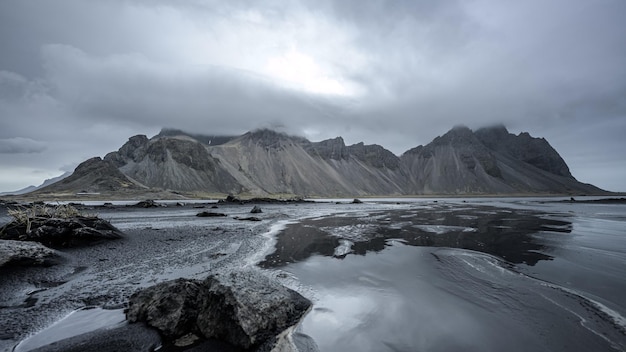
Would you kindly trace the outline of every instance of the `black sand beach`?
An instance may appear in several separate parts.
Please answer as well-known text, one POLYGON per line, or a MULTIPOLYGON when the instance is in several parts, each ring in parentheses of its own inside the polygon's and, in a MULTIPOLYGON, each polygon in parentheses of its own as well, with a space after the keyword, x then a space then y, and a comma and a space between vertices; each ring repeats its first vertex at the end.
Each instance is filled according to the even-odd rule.
MULTIPOLYGON (((230 214, 231 218, 218 220, 197 218, 198 205, 188 205, 181 207, 141 209, 120 206, 108 208, 93 207, 85 210, 110 221, 126 234, 125 238, 80 248, 60 249, 62 263, 50 267, 0 268, 1 281, 0 288, 0 350, 10 350, 13 345, 30 334, 45 328, 75 310, 87 307, 122 310, 130 295, 139 289, 160 282, 180 277, 191 278, 203 278, 209 274, 235 267, 250 265, 250 258, 265 241, 260 235, 267 231, 270 220, 258 222, 239 221, 231 217, 246 214, 250 207, 225 206, 219 210, 230 214)), ((278 215, 266 214, 267 219, 278 215)))
MULTIPOLYGON (((0 350, 8 351, 25 338, 16 350, 23 351, 86 331, 75 328, 90 321, 96 325, 82 327, 88 330, 104 325, 109 330, 98 330, 88 338, 101 341, 111 350, 119 342, 119 349, 151 350, 160 343, 151 331, 124 323, 123 309, 133 291, 175 278, 198 278, 243 267, 261 267, 264 273, 313 300, 313 309, 297 328, 292 338, 299 351, 404 351, 499 350, 524 351, 529 345, 534 350, 559 351, 619 351, 626 348, 626 311, 623 257, 626 253, 626 209, 620 204, 548 202, 544 200, 516 199, 429 200, 399 199, 349 203, 261 204, 262 212, 254 215, 262 221, 239 221, 250 216, 251 204, 220 204, 218 209, 210 209, 215 204, 190 204, 142 209, 122 205, 84 208, 108 220, 126 234, 125 238, 86 247, 61 250, 61 263, 50 267, 0 268, 0 350), (74 322, 57 330, 44 330, 74 311, 74 322), (227 217, 196 218, 200 211, 223 212, 227 217), (134 341, 141 346, 130 346, 127 341, 134 341)), ((215 350, 226 347, 214 344, 215 350)))

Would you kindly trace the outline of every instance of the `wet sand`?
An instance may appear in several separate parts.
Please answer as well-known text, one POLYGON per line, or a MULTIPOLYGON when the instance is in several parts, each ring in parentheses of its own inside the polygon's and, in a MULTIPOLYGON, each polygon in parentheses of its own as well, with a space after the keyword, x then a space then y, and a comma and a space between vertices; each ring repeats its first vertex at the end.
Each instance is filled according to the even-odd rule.
MULTIPOLYGON (((76 311, 92 307, 108 310, 117 310, 119 317, 132 292, 157 283, 181 277, 202 279, 211 274, 254 265, 272 250, 273 236, 271 232, 281 228, 280 224, 316 214, 326 216, 336 212, 380 207, 374 204, 361 205, 326 203, 280 204, 260 204, 263 213, 249 214, 254 204, 222 204, 194 202, 180 206, 175 205, 179 201, 167 202, 168 206, 145 209, 125 206, 134 202, 123 201, 111 206, 78 206, 82 211, 108 220, 126 234, 125 238, 78 248, 61 248, 61 264, 49 267, 0 268, 0 351, 10 351, 18 342, 43 330, 45 335, 36 338, 44 341, 59 337, 49 335, 46 329, 76 311), (227 217, 202 218, 195 215, 203 211, 223 212, 227 217), (259 217, 262 221, 242 221, 237 219, 251 216, 259 217)), ((0 209, 0 224, 9 221, 5 209, 0 209)))
MULTIPOLYGON (((239 221, 234 217, 247 217, 253 205, 219 205, 219 209, 193 204, 145 209, 122 207, 85 209, 110 221, 127 234, 126 238, 89 247, 62 250, 64 263, 47 268, 0 269, 0 350, 9 351, 21 339, 50 326, 72 312, 90 306, 111 311, 116 320, 130 295, 140 288, 177 277, 202 278, 210 273, 259 264, 267 274, 314 300, 315 306, 297 329, 294 338, 301 351, 367 350, 388 351, 433 350, 522 350, 529 340, 536 350, 618 350, 626 345, 626 323, 620 320, 626 312, 626 304, 621 297, 626 288, 622 279, 626 271, 619 259, 626 246, 622 236, 626 212, 619 208, 616 215, 599 204, 549 204, 528 200, 414 200, 400 199, 383 202, 367 201, 363 204, 264 204, 260 222, 239 221), (214 211, 227 214, 222 218, 196 218, 200 211, 214 211)), ((130 333, 126 325, 117 330, 130 333)))

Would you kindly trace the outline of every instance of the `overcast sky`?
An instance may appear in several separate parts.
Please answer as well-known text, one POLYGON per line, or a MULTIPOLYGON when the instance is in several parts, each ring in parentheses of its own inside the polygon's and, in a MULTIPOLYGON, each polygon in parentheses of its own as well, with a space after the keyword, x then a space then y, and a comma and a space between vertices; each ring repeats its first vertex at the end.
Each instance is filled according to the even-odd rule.
POLYGON ((341 136, 349 143, 381 144, 397 154, 429 141, 461 123, 473 129, 501 122, 513 133, 525 131, 536 137, 545 137, 567 162, 576 179, 613 191, 626 191, 626 0, 535 0, 513 1, 489 0, 389 0, 233 1, 190 0, 178 1, 135 0, 0 0, 0 192, 19 189, 58 175, 89 158, 116 150, 132 135, 145 134, 150 137, 166 126, 206 134, 240 134, 263 126, 306 137, 314 141, 341 136))

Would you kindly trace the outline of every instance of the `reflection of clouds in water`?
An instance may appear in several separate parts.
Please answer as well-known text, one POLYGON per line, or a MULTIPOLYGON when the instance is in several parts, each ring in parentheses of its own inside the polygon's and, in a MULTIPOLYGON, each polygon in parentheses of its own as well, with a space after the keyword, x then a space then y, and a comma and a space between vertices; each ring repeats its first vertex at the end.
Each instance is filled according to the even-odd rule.
POLYGON ((582 350, 579 346, 590 347, 586 350, 606 350, 607 344, 619 343, 621 334, 615 327, 616 319, 601 314, 604 310, 589 304, 585 298, 552 284, 548 286, 540 280, 512 271, 514 267, 491 255, 459 249, 413 247, 396 244, 371 256, 350 255, 341 261, 326 257, 313 257, 304 262, 290 265, 289 269, 306 285, 311 285, 317 297, 314 309, 305 318, 302 324, 302 333, 311 336, 322 351, 417 351, 506 350, 510 351, 549 350, 561 351, 582 350), (606 337, 598 335, 597 331, 606 331, 606 337))
MULTIPOLYGON (((357 290, 352 289, 348 290, 331 290, 318 293, 319 300, 321 309, 315 309, 309 313, 303 326, 311 336, 324 336, 333 337, 337 339, 344 339, 347 337, 374 313, 379 309, 375 298, 368 294, 358 294, 357 290)), ((332 339, 326 342, 332 344, 338 343, 332 339)))

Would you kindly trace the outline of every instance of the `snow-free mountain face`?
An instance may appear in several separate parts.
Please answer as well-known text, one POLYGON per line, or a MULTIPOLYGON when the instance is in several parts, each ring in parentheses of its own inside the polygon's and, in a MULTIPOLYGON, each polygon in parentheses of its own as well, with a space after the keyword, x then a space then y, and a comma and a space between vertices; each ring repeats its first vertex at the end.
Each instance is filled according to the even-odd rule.
POLYGON ((572 194, 576 193, 597 194, 603 192, 596 187, 578 182, 570 173, 566 163, 545 139, 532 137, 526 133, 515 135, 511 134, 502 126, 481 129, 474 132, 466 127, 460 126, 454 128, 442 136, 435 138, 430 144, 411 149, 402 155, 402 163, 407 169, 410 178, 408 194, 509 194, 542 193, 572 194))
MULTIPOLYGON (((194 135, 175 130, 165 130, 151 139, 142 135, 134 136, 116 152, 109 153, 103 161, 120 172, 113 177, 124 177, 137 187, 209 194, 290 195, 329 197, 360 196, 387 196, 437 194, 599 194, 605 192, 593 186, 578 182, 571 174, 565 162, 545 139, 532 137, 526 133, 512 135, 502 125, 473 131, 466 127, 458 126, 424 146, 418 146, 398 157, 381 146, 360 144, 346 146, 342 137, 316 142, 266 129, 250 132, 238 137, 194 135)), ((81 177, 92 177, 81 171, 81 177)))

